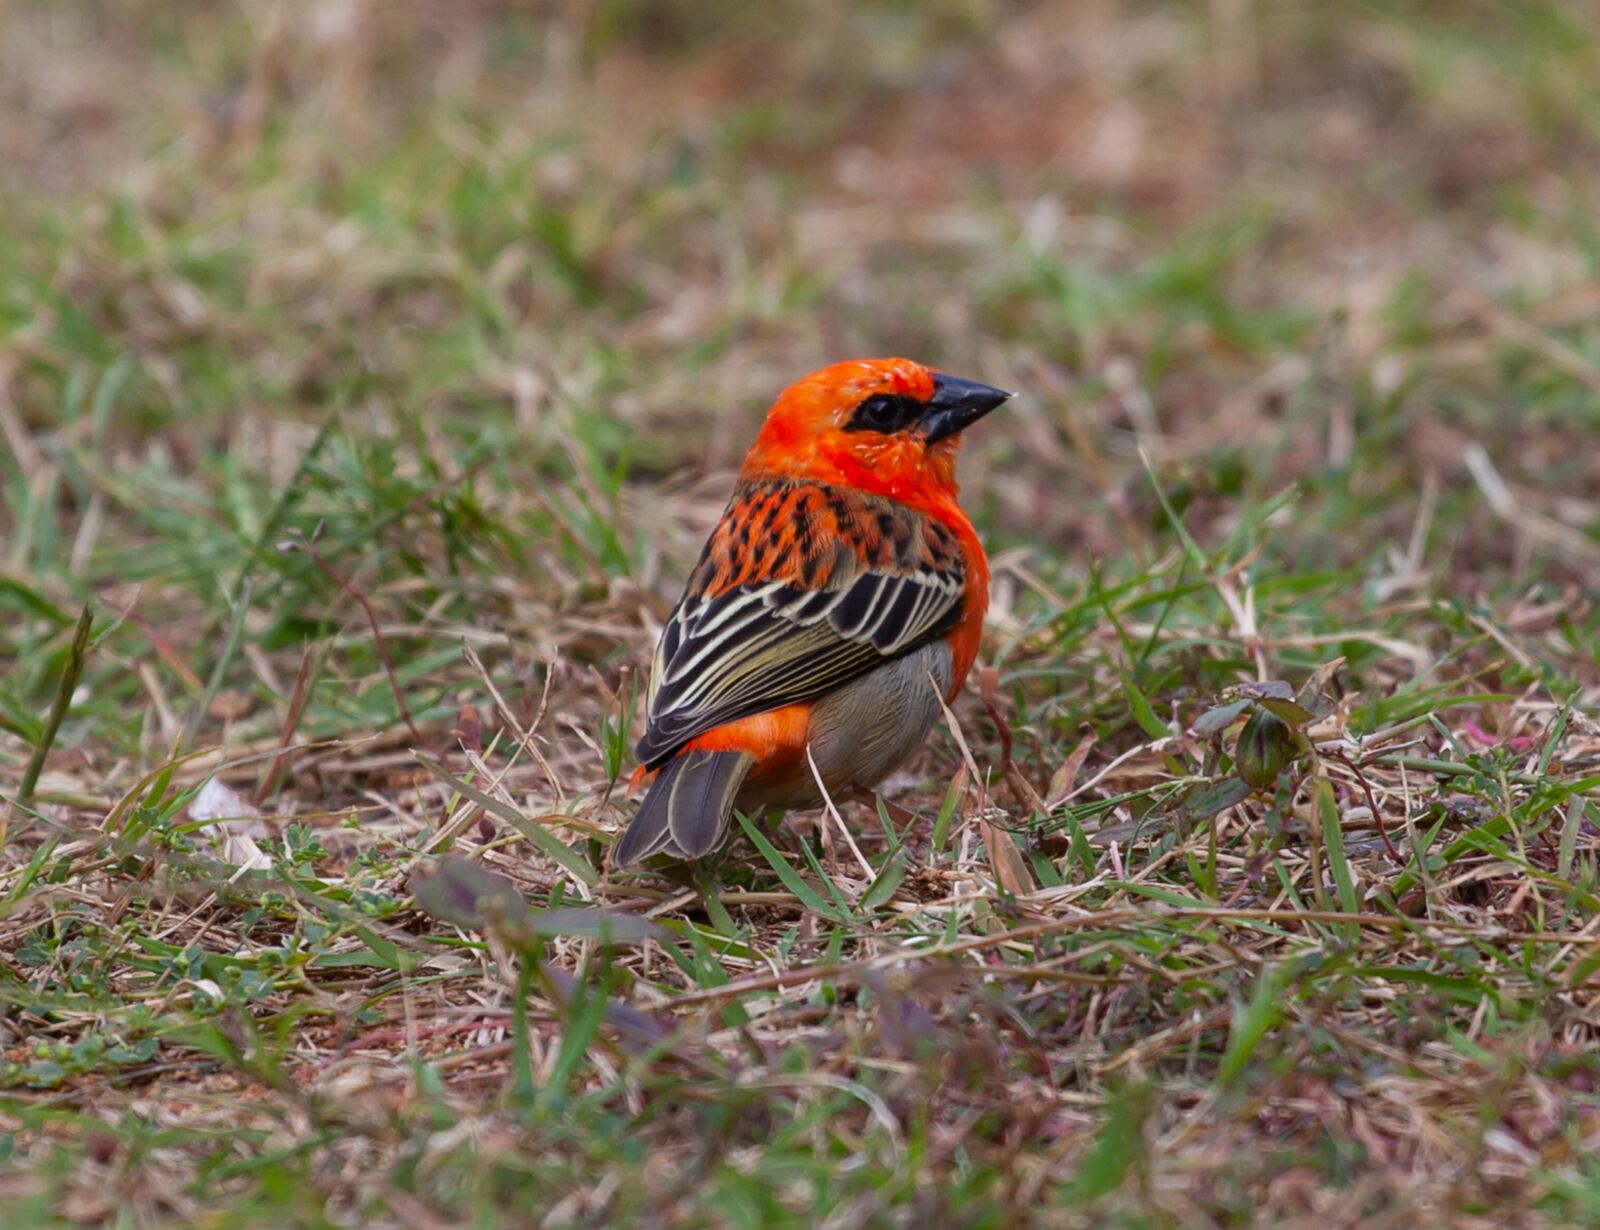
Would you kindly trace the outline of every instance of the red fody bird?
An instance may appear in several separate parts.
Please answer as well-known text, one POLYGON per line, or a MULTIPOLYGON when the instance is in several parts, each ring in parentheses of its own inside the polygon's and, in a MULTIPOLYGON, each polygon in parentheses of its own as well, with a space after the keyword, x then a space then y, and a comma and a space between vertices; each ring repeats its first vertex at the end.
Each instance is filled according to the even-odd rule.
POLYGON ((650 780, 650 789, 611 857, 619 869, 659 855, 689 860, 711 854, 725 842, 732 812, 819 806, 818 776, 830 794, 874 785, 921 746, 941 712, 938 692, 951 699, 961 687, 975 659, 988 598, 988 563, 980 541, 957 501, 956 460, 961 432, 1011 396, 1008 392, 949 376, 902 358, 842 362, 809 375, 780 394, 745 460, 735 492, 659 639, 652 665, 646 730, 638 745, 634 787, 650 780))

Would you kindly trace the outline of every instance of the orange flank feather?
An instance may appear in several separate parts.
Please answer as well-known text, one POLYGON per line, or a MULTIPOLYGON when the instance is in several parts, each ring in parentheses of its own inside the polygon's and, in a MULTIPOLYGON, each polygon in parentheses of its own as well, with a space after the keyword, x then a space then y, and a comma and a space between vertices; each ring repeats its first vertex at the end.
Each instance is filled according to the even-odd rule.
MULTIPOLYGON (((755 781, 788 773, 798 764, 803 764, 812 706, 808 704, 795 704, 727 723, 689 741, 683 750, 702 750, 716 752, 745 752, 755 756, 757 763, 748 780, 755 781)), ((629 790, 634 791, 657 775, 640 763, 630 777, 629 790)))
POLYGON ((829 791, 872 786, 920 746, 939 715, 937 688, 947 700, 959 691, 977 655, 990 580, 985 552, 957 497, 956 458, 961 432, 1010 395, 900 358, 840 363, 806 377, 779 395, 744 462, 737 488, 661 634, 652 668, 648 719, 631 785, 651 787, 612 858, 619 868, 659 855, 692 859, 715 851, 726 837, 731 811, 815 805, 818 774, 829 791))

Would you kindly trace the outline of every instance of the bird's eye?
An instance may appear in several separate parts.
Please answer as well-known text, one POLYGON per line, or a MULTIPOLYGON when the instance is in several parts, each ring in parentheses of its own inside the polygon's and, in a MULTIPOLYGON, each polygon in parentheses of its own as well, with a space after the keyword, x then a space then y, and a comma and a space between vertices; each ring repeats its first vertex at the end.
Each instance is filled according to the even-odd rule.
POLYGON ((900 430, 914 420, 920 407, 910 398, 885 394, 876 394, 867 398, 860 403, 846 428, 853 430, 868 430, 887 433, 900 430))

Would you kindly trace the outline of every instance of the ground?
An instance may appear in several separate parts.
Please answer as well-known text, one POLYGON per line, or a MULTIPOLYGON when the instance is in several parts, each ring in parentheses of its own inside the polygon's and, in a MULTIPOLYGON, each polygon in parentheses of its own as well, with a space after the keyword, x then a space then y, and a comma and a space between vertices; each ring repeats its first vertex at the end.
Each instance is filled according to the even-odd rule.
POLYGON ((1600 26, 1581 2, 739 3, 13 0, 0 6, 0 988, 0 1194, 7 1226, 573 1226, 1534 1227, 1600 1222, 1600 501, 1600 26), (996 564, 981 667, 924 753, 870 801, 752 831, 696 879, 609 872, 650 647, 773 394, 826 361, 901 353, 1021 394, 974 432, 961 463, 965 497, 996 564))

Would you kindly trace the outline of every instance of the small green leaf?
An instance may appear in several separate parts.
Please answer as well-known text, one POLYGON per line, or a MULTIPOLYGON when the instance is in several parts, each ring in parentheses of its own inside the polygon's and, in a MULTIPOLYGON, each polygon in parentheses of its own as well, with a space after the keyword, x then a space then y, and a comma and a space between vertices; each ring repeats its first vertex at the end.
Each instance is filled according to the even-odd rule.
POLYGON ((1263 701, 1268 699, 1293 700, 1294 696, 1293 688, 1286 682, 1279 680, 1269 680, 1239 684, 1231 690, 1236 697, 1252 700, 1263 701))
POLYGON ((1064 816, 1063 825, 1068 830, 1070 855, 1082 868, 1086 876, 1094 876, 1097 859, 1093 847, 1088 838, 1078 817, 1069 810, 1064 816))
POLYGON ((1131 710, 1139 726, 1149 738, 1154 740, 1168 737, 1171 733, 1168 727, 1156 714, 1148 699, 1127 672, 1121 672, 1121 678, 1123 689, 1131 710))
POLYGON ((959 775, 957 780, 952 780, 946 791, 934 824, 932 839, 932 849, 935 855, 942 853, 948 839, 949 829, 960 799, 961 790, 958 785, 959 775))
POLYGON ((640 916, 582 907, 564 907, 534 912, 528 919, 528 928, 539 936, 594 939, 607 944, 634 944, 661 938, 663 932, 656 924, 640 916))
POLYGON ((427 769, 458 792, 513 827, 543 853, 557 862, 586 884, 592 886, 598 883, 599 875, 588 861, 577 849, 562 842, 544 828, 531 822, 516 809, 450 773, 440 762, 421 752, 415 752, 415 756, 427 769))
POLYGON ((1577 842, 1581 827, 1586 804, 1582 798, 1575 796, 1570 801, 1559 838, 1557 867, 1559 878, 1570 881, 1576 853, 1577 842))
POLYGON ((1240 779, 1255 791, 1272 791, 1281 772, 1290 764, 1296 752, 1289 725, 1264 707, 1256 710, 1240 732, 1236 742, 1234 755, 1236 772, 1240 779))
POLYGON ((572 984, 565 1007, 562 1036, 548 1080, 535 1097, 536 1109, 548 1113, 565 1100, 568 1086, 589 1048, 596 1041, 607 1010, 611 981, 611 966, 603 962, 598 979, 592 977, 593 971, 586 970, 572 984))
POLYGON ((735 817, 784 886, 811 911, 834 922, 846 923, 850 921, 847 915, 825 902, 803 879, 753 822, 740 812, 735 811, 735 817))
POLYGON ((69 648, 67 661, 58 684, 57 691, 42 734, 35 747, 23 774, 17 796, 22 803, 30 802, 47 756, 63 721, 69 710, 89 645, 93 614, 93 608, 87 603, 82 608, 74 636, 69 648))
POLYGON ((1067 1204, 1080 1205, 1110 1194, 1122 1185, 1130 1171, 1145 1153, 1145 1144, 1141 1128, 1152 1102, 1148 1088, 1123 1088, 1114 1092, 1109 1102, 1106 1117, 1062 1197, 1067 1204))
POLYGON ((1342 908, 1349 913, 1358 913, 1360 907, 1353 876, 1343 845, 1340 818, 1331 782, 1324 776, 1317 783, 1317 796, 1324 846, 1329 867, 1338 891, 1342 908))
POLYGON ((1212 817, 1251 796, 1251 787, 1234 776, 1210 785, 1198 788, 1183 803, 1183 811, 1190 819, 1202 820, 1212 817))
POLYGON ((1250 705, 1250 700, 1238 700, 1231 703, 1215 707, 1207 711, 1195 720, 1191 728, 1194 733, 1203 737, 1209 737, 1219 733, 1232 724, 1250 705))
POLYGON ((736 939, 740 937, 740 930, 721 900, 713 877, 702 868, 697 866, 696 884, 709 920, 715 929, 723 936, 736 939))
POLYGON ((410 883, 417 908, 432 916, 466 929, 481 930, 492 915, 514 923, 520 922, 529 909, 522 893, 507 879, 488 872, 470 860, 457 857, 441 859, 432 872, 414 875, 410 883))
POLYGON ((532 912, 525 897, 508 878, 487 871, 470 859, 452 856, 442 859, 431 874, 413 877, 413 893, 418 907, 428 914, 471 930, 497 929, 519 945, 534 937, 579 937, 623 945, 662 937, 662 928, 639 916, 581 907, 559 907, 532 912))
POLYGON ((907 873, 907 858, 903 850, 897 850, 886 861, 882 869, 859 901, 859 907, 864 911, 874 910, 888 903, 907 873))
POLYGON ((1218 1067, 1217 1084, 1220 1089, 1230 1089, 1244 1072, 1260 1043, 1281 1018, 1279 1000, 1287 980, 1283 967, 1268 967, 1258 976, 1250 1000, 1235 1003, 1228 1043, 1218 1067))
POLYGON ((1315 720, 1316 715, 1309 709, 1295 701, 1272 697, 1259 699, 1260 706, 1269 711, 1288 724, 1295 726, 1303 726, 1315 720))

